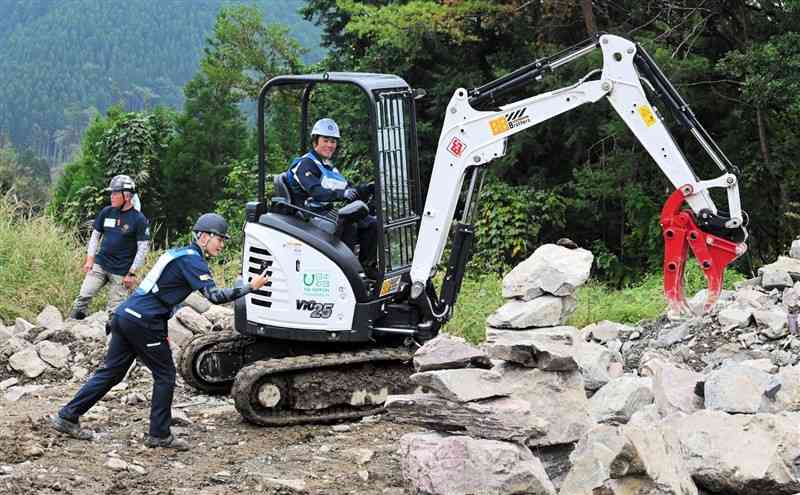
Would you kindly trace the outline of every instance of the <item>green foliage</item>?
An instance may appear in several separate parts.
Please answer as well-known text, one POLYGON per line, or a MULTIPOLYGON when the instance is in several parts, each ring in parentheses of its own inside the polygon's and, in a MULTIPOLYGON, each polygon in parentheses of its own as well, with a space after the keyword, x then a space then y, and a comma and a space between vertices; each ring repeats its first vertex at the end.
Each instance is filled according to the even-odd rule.
POLYGON ((37 158, 29 151, 23 152, 20 156, 10 144, 3 146, 0 141, 0 196, 5 195, 11 197, 16 201, 24 202, 37 211, 42 209, 48 197, 47 187, 50 181, 49 173, 43 160, 37 158))
MULTIPOLYGON (((105 190, 111 177, 120 174, 127 174, 135 180, 142 203, 142 211, 150 220, 152 227, 162 225, 166 222, 170 200, 164 197, 161 171, 169 145, 174 136, 175 113, 165 109, 157 109, 152 112, 125 113, 113 108, 106 119, 99 118, 94 121, 87 134, 82 147, 83 153, 74 162, 67 165, 64 176, 59 180, 49 211, 62 225, 74 227, 93 217, 101 206, 108 203, 108 194, 105 190)), ((189 169, 183 172, 188 177, 193 171, 189 169)))
POLYGON ((453 318, 444 326, 443 331, 453 335, 461 336, 473 343, 481 343, 485 338, 486 318, 495 310, 503 304, 501 277, 493 274, 469 276, 464 279, 454 311, 453 318))
POLYGON ((479 215, 475 223, 476 231, 472 263, 473 267, 483 271, 501 272, 523 261, 542 240, 542 229, 550 232, 559 230, 564 226, 566 202, 563 197, 551 191, 543 191, 524 186, 511 186, 501 182, 492 181, 481 190, 481 205, 479 215))
POLYGON ((18 316, 32 321, 45 305, 52 304, 64 312, 69 308, 80 287, 82 276, 80 269, 84 252, 74 234, 57 227, 49 217, 36 214, 23 204, 7 196, 0 196, 0 321, 11 322, 18 316))
MULTIPOLYGON (((663 290, 663 274, 659 271, 652 272, 636 283, 620 289, 611 288, 606 284, 595 280, 578 289, 576 294, 578 306, 575 312, 566 323, 581 328, 591 323, 607 320, 623 323, 634 324, 643 319, 651 319, 656 318, 665 312, 667 308, 663 290)), ((697 262, 693 258, 688 260, 684 276, 685 293, 689 299, 699 291, 707 288, 707 283, 697 262)), ((728 269, 724 283, 724 289, 733 289, 735 283, 744 281, 745 277, 737 271, 728 269)))

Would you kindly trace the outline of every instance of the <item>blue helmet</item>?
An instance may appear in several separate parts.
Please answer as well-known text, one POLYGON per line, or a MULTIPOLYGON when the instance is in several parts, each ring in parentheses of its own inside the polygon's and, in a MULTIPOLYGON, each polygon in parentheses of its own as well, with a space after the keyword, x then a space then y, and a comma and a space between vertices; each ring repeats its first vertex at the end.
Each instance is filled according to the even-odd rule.
POLYGON ((316 135, 330 137, 340 139, 340 135, 339 128, 337 124, 333 119, 329 118, 324 118, 317 121, 314 125, 311 132, 312 137, 316 135))

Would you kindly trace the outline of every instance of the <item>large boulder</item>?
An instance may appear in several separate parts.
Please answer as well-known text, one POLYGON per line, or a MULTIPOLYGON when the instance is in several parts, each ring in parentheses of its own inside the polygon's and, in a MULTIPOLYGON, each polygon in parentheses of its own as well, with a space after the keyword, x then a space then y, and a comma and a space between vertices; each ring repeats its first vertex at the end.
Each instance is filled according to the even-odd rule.
POLYGON ((484 347, 492 358, 513 362, 528 367, 536 367, 544 370, 561 371, 577 369, 577 364, 574 357, 576 340, 578 336, 576 327, 562 326, 543 329, 518 331, 512 330, 500 330, 492 328, 487 328, 486 339, 484 347))
POLYGON ((435 394, 423 394, 393 395, 387 397, 385 406, 395 422, 420 425, 433 430, 452 432, 464 432, 473 437, 497 440, 505 440, 522 443, 532 438, 541 437, 548 428, 548 423, 537 415, 532 413, 530 404, 523 400, 504 397, 464 403, 450 401, 435 394))
POLYGON ((696 483, 711 492, 735 495, 792 495, 800 491, 800 435, 797 428, 800 423, 800 413, 730 415, 720 411, 703 410, 686 416, 677 415, 665 421, 663 429, 673 431, 678 435, 687 465, 696 483))
POLYGON ((512 387, 511 398, 524 400, 529 404, 531 413, 534 417, 541 418, 548 424, 545 435, 529 438, 527 442, 528 446, 548 446, 578 441, 594 423, 591 416, 582 377, 578 371, 551 372, 528 368, 505 362, 492 368, 503 377, 503 381, 512 387))
POLYGON ((616 424, 624 424, 628 422, 634 413, 653 403, 652 379, 630 375, 626 375, 614 379, 597 391, 590 399, 590 411, 595 421, 599 423, 616 424))
POLYGON ((458 402, 466 402, 495 397, 511 395, 510 387, 504 386, 500 375, 489 370, 474 368, 467 368, 463 369, 436 370, 411 374, 410 381, 415 384, 431 389, 446 399, 458 402))
POLYGON ((782 386, 780 377, 768 373, 754 367, 733 362, 728 362, 725 366, 713 371, 706 377, 704 385, 704 404, 706 409, 713 410, 718 410, 730 413, 746 413, 769 412, 773 410, 774 399, 776 394, 782 386))
POLYGON ((573 467, 560 487, 563 494, 576 495, 625 495, 642 494, 675 495, 696 495, 698 491, 691 478, 689 468, 679 454, 680 446, 678 437, 670 432, 654 428, 640 428, 633 426, 614 427, 601 425, 592 429, 580 442, 571 456, 573 467))
POLYGON ((556 491, 539 460, 527 448, 513 443, 433 433, 409 433, 401 438, 399 452, 403 477, 412 493, 424 493, 430 495, 466 495, 470 494, 493 495, 520 494, 541 495, 555 495, 556 491))
POLYGON ((441 332, 437 337, 428 341, 415 352, 413 359, 413 365, 416 371, 420 372, 441 369, 476 367, 483 368, 491 368, 491 362, 486 352, 466 342, 463 338, 451 336, 441 332))
POLYGON ((570 249, 553 244, 545 244, 540 247, 527 259, 518 265, 504 277, 502 293, 504 298, 520 298, 524 300, 533 299, 543 294, 562 296, 572 295, 578 287, 584 284, 589 276, 594 257, 591 252, 581 248, 575 249, 570 249))
POLYGON ((526 301, 516 299, 509 301, 498 309, 487 318, 487 323, 490 327, 520 329, 549 327, 563 324, 566 320, 575 310, 577 306, 577 301, 573 296, 558 297, 545 295, 526 301))

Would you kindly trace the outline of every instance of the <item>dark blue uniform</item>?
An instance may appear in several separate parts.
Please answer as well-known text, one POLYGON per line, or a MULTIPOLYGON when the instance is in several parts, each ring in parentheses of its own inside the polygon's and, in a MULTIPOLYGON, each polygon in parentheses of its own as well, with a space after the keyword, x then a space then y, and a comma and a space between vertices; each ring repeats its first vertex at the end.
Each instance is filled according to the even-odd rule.
POLYGON ((115 385, 121 381, 136 357, 152 371, 154 379, 149 432, 151 437, 165 438, 170 436, 171 408, 176 376, 176 371, 167 337, 167 321, 172 315, 176 307, 194 290, 199 290, 213 303, 229 302, 250 292, 250 287, 222 289, 216 287, 202 251, 196 243, 184 248, 171 250, 161 256, 156 264, 133 294, 117 308, 111 323, 111 339, 104 363, 70 402, 59 411, 59 417, 75 422, 109 391, 115 385))
POLYGON ((130 268, 137 252, 137 242, 150 240, 150 234, 147 219, 142 213, 133 207, 125 211, 107 205, 97 216, 92 227, 103 235, 101 244, 95 260, 103 269, 117 275, 125 275, 130 268))
MULTIPOLYGON (((288 172, 289 182, 294 203, 301 206, 305 205, 313 209, 320 210, 329 209, 328 203, 339 200, 345 200, 344 191, 352 185, 340 173, 332 163, 327 163, 312 149, 305 155, 293 163, 288 172)), ((359 258, 363 264, 373 264, 376 256, 377 240, 377 220, 375 216, 368 215, 354 224, 346 225, 341 238, 352 250, 357 242, 360 246, 359 258)), ((359 195, 366 198, 370 191, 365 187, 357 188, 359 195)))

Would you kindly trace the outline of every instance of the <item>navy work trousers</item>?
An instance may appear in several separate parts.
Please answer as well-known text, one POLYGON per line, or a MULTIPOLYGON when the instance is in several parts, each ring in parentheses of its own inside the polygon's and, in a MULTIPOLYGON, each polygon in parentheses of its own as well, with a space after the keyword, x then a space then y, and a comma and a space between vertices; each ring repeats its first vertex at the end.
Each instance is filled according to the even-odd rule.
POLYGON ((352 251, 357 241, 360 247, 359 256, 359 260, 363 265, 372 264, 376 261, 377 253, 377 220, 375 216, 369 215, 364 218, 356 222, 352 222, 345 226, 342 235, 342 240, 352 251))
POLYGON ((152 371, 154 381, 153 388, 149 432, 150 436, 164 438, 170 436, 171 408, 176 379, 176 370, 168 343, 166 330, 146 328, 126 318, 114 317, 111 326, 111 338, 104 363, 82 387, 73 399, 59 411, 59 417, 75 422, 106 394, 112 387, 121 382, 136 357, 152 371))

